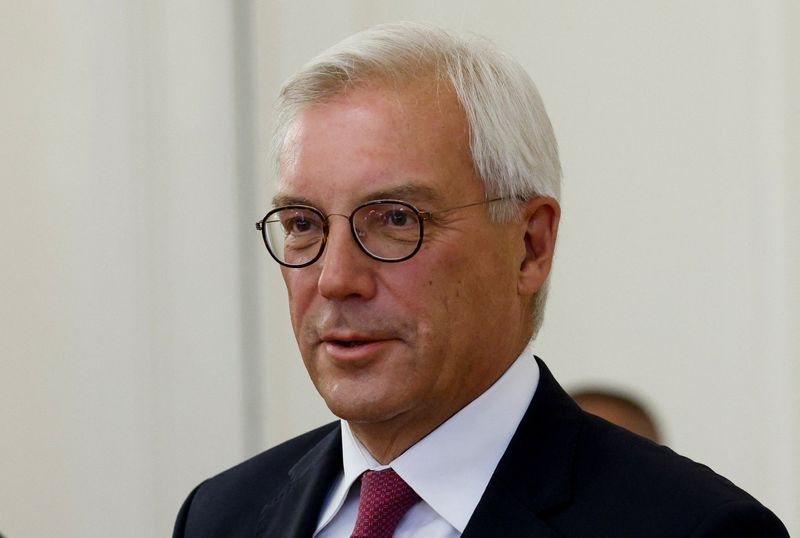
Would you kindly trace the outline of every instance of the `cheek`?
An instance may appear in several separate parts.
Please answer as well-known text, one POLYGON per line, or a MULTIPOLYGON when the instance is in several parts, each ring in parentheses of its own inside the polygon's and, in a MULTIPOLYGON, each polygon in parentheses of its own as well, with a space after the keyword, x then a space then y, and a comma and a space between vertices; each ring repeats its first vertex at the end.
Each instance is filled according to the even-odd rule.
POLYGON ((454 270, 455 262, 449 263, 445 260, 437 261, 439 263, 425 264, 423 276, 409 275, 405 278, 401 299, 408 309, 409 314, 414 317, 420 344, 426 347, 440 346, 446 342, 458 324, 459 312, 463 312, 466 305, 465 301, 471 294, 464 287, 464 278, 460 271, 454 270), (407 283, 417 283, 411 286, 407 283))
POLYGON ((287 270, 283 271, 283 276, 287 291, 288 300, 292 324, 296 335, 299 337, 303 321, 309 312, 313 302, 316 291, 316 280, 311 274, 304 274, 302 269, 298 270, 287 270))
POLYGON ((295 286, 296 275, 295 272, 285 267, 281 267, 281 272, 282 276, 287 292, 288 297, 290 302, 290 307, 293 296, 293 290, 295 286))
POLYGON ((495 264, 479 262, 472 258, 446 264, 441 269, 440 278, 433 280, 433 284, 429 286, 429 290, 436 290, 432 294, 431 302, 435 305, 438 322, 452 333, 467 335, 480 328, 486 319, 502 315, 496 304, 507 295, 503 288, 508 279, 507 275, 503 275, 495 264))

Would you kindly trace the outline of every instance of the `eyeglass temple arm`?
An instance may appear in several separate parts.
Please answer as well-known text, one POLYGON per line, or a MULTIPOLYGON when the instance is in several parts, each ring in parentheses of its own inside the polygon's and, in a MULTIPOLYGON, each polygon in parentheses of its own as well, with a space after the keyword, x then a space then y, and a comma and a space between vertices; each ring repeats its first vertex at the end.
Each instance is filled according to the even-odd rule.
POLYGON ((428 220, 435 215, 446 213, 457 210, 491 203, 511 199, 507 197, 498 197, 492 199, 484 200, 460 206, 453 207, 436 211, 434 212, 418 211, 420 217, 424 220, 428 220))

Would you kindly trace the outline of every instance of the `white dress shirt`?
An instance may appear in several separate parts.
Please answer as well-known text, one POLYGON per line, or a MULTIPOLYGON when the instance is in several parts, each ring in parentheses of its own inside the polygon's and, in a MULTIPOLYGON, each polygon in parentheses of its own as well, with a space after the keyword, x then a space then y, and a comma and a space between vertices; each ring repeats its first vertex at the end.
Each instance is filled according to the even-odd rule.
POLYGON ((410 509, 395 530, 395 538, 423 537, 428 538, 459 537, 464 530, 534 395, 540 377, 530 342, 521 355, 491 387, 428 435, 387 465, 380 465, 354 435, 347 422, 342 420, 343 471, 334 482, 323 504, 314 538, 349 538, 356 523, 360 489, 358 478, 364 471, 391 468, 416 491, 422 500, 410 509))

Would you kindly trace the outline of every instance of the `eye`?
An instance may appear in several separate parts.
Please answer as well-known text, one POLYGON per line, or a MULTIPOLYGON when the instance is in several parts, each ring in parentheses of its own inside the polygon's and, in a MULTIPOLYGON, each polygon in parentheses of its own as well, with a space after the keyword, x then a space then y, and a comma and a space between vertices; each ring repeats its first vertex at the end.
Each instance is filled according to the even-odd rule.
POLYGON ((378 238, 403 241, 410 240, 416 240, 413 236, 418 236, 420 228, 419 220, 414 210, 402 204, 391 202, 376 202, 361 207, 354 215, 354 228, 361 241, 369 241, 378 238))
POLYGON ((298 233, 307 232, 311 227, 311 222, 303 216, 301 216, 292 219, 286 223, 287 230, 291 233, 298 233))
POLYGON ((318 233, 321 228, 321 223, 319 218, 312 213, 304 210, 289 209, 284 211, 280 214, 280 218, 281 226, 285 235, 298 236, 318 233))
POLYGON ((407 225, 409 220, 408 214, 402 209, 393 209, 387 211, 384 217, 385 222, 390 225, 400 227, 407 225))

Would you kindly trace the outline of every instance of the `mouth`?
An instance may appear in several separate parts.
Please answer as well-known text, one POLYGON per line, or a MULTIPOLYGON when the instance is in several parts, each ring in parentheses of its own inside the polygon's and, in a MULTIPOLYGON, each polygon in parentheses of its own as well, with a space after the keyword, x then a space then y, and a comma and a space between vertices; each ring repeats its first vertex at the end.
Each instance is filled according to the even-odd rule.
POLYGON ((386 339, 376 338, 369 339, 363 338, 323 338, 323 343, 339 347, 351 349, 387 341, 386 339))
POLYGON ((335 345, 344 347, 349 348, 353 348, 370 343, 372 341, 362 340, 328 340, 327 342, 335 345))
POLYGON ((382 355, 387 350, 386 346, 392 342, 391 338, 368 337, 360 335, 332 335, 323 338, 321 342, 325 350, 327 355, 337 361, 343 361, 349 363, 358 363, 364 361, 369 361, 382 355))

